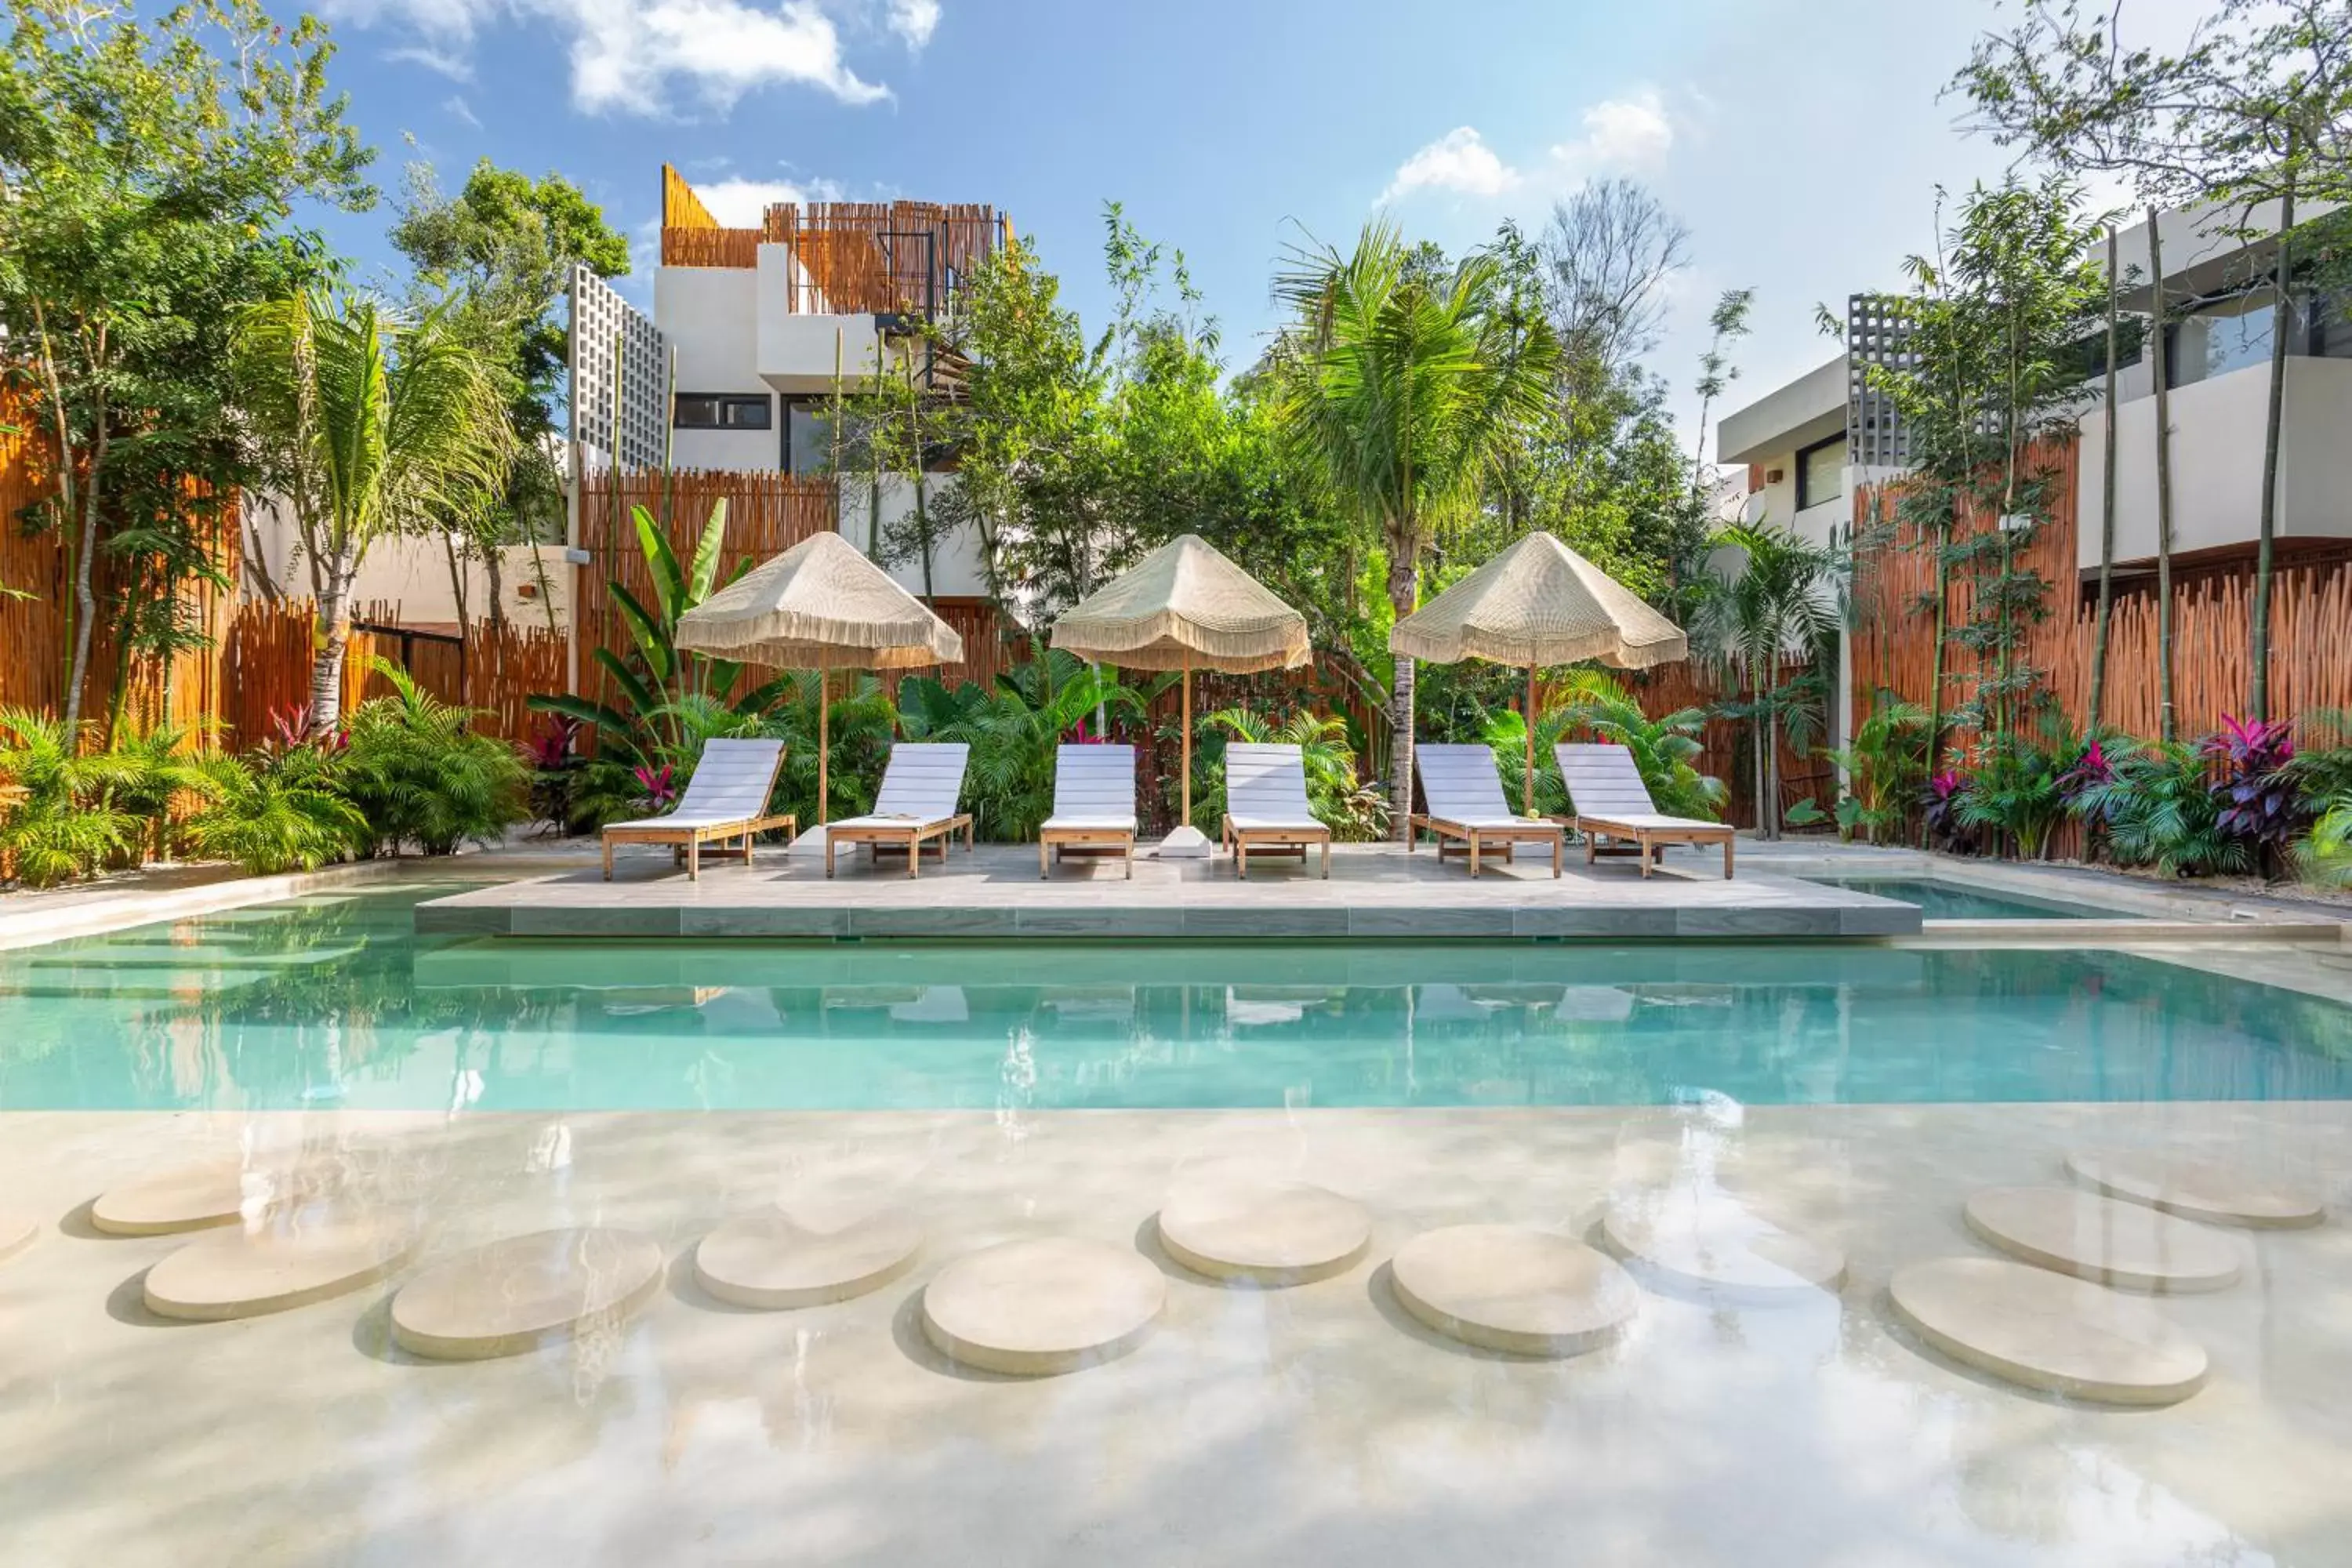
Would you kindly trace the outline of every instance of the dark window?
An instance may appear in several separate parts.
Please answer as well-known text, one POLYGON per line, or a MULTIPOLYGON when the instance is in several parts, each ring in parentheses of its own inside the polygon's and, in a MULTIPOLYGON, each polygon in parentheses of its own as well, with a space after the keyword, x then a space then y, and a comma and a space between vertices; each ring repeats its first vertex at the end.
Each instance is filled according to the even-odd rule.
POLYGON ((767 395, 719 395, 681 393, 676 396, 674 424, 679 429, 714 429, 764 430, 772 428, 772 403, 767 395))
POLYGON ((784 398, 784 427, 783 452, 785 472, 798 475, 818 475, 826 471, 832 459, 829 400, 820 397, 784 398))
POLYGON ((1846 437, 1843 435, 1800 450, 1796 456, 1797 511, 1835 500, 1843 493, 1843 473, 1847 447, 1846 437))

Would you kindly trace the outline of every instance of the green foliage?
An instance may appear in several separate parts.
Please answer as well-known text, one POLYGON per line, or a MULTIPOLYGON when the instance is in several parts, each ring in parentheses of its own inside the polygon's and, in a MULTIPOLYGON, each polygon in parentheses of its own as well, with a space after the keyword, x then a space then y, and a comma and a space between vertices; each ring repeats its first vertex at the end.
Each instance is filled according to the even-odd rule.
POLYGON ((1738 679, 1743 700, 1718 705, 1718 715, 1750 721, 1759 831, 1767 840, 1778 836, 1779 738, 1784 728, 1801 749, 1819 730, 1825 694, 1825 668, 1833 668, 1843 564, 1832 551, 1811 544, 1786 528, 1759 524, 1727 528, 1712 541, 1717 549, 1738 552, 1738 562, 1711 576, 1699 595, 1691 634, 1701 657, 1738 679), (1793 661, 1801 666, 1793 678, 1787 668, 1793 661))
MULTIPOLYGON (((979 835, 992 841, 1024 842, 1034 837, 1037 828, 1052 813, 1058 747, 1090 727, 1098 710, 1114 720, 1139 715, 1145 703, 1141 694, 1066 652, 1036 647, 1028 661, 1002 674, 991 691, 968 682, 948 700, 953 716, 930 733, 938 740, 967 742, 971 747, 964 793, 979 835)), ((938 693, 919 693, 929 722, 940 715, 944 708, 938 693)))
POLYGON ((0 858, 9 864, 17 881, 37 888, 91 875, 113 858, 131 852, 138 841, 139 823, 110 800, 113 788, 136 784, 142 774, 139 760, 117 752, 80 751, 76 743, 81 732, 57 718, 21 709, 0 710, 0 780, 24 793, 0 811, 0 858))
POLYGON ((189 844, 202 856, 233 861, 248 873, 261 875, 311 869, 371 845, 375 836, 365 816, 341 793, 334 758, 316 748, 302 745, 277 754, 216 755, 196 763, 206 804, 185 826, 189 844))
POLYGON ((1858 830, 1869 843, 1877 844, 1892 839, 1916 803, 1927 775, 1927 733, 1929 716, 1925 707, 1881 691, 1845 747, 1824 750, 1821 754, 1846 773, 1845 794, 1836 812, 1843 837, 1850 839, 1858 830))
POLYGON ((373 300, 329 291, 305 291, 245 309, 238 320, 238 373, 244 403, 268 458, 265 477, 290 508, 319 578, 322 641, 312 676, 311 717, 315 728, 330 728, 339 717, 341 663, 349 627, 351 584, 368 549, 380 536, 421 531, 473 514, 504 486, 514 446, 495 368, 450 306, 436 307, 412 320, 373 300))
POLYGON ((2021 858, 2037 859, 2044 856, 2050 834, 2069 812, 2062 782, 2074 759, 2069 740, 2049 736, 2038 741, 2011 734, 1991 740, 1954 808, 1958 821, 1966 826, 2008 837, 2021 858))
MULTIPOLYGON (((835 672, 822 683, 828 691, 826 723, 829 759, 825 773, 831 819, 858 815, 871 808, 893 737, 895 711, 887 686, 869 674, 835 672)), ((763 711, 765 732, 786 741, 785 759, 774 808, 797 814, 803 829, 817 821, 819 677, 815 672, 795 671, 781 681, 777 699, 763 711)), ((908 739, 937 738, 919 734, 910 726, 904 731, 908 739)))
POLYGON ((727 700, 740 675, 741 665, 677 646, 678 620, 714 593, 724 544, 729 503, 723 497, 715 502, 689 560, 681 563, 668 543, 667 531, 645 506, 632 507, 633 530, 655 587, 652 603, 645 603, 618 580, 607 580, 607 593, 631 633, 633 647, 625 658, 603 647, 593 651, 603 691, 595 698, 562 693, 534 694, 527 704, 534 710, 562 715, 596 729, 601 760, 628 770, 677 760, 682 751, 698 754, 698 742, 692 743, 688 717, 712 702, 725 703, 736 718, 756 721, 784 689, 781 679, 727 700))
POLYGON ((1206 832, 1213 832, 1226 810, 1223 747, 1228 740, 1250 743, 1292 744, 1300 747, 1310 809, 1339 842, 1370 842, 1388 837, 1391 807, 1380 791, 1360 781, 1355 752, 1349 745, 1344 720, 1299 709, 1277 722, 1246 708, 1229 708, 1205 716, 1199 721, 1203 733, 1202 760, 1195 769, 1193 821, 1206 832))
MULTIPOLYGON (((1625 746, 1660 813, 1717 821, 1728 791, 1720 780, 1698 772, 1706 713, 1693 707, 1652 718, 1616 676, 1594 668, 1569 669, 1553 689, 1552 701, 1538 717, 1536 752, 1538 774, 1537 808, 1539 815, 1567 815, 1573 810, 1554 759, 1554 747, 1562 741, 1587 739, 1625 746)), ((1495 749, 1509 801, 1518 802, 1524 773, 1522 731, 1514 713, 1496 715, 1486 737, 1495 749)))
POLYGON ((92 633, 101 613, 116 626, 124 656, 153 657, 202 641, 182 587, 219 574, 202 541, 223 499, 253 479, 228 369, 230 331, 246 305, 314 284, 332 267, 316 234, 286 226, 300 199, 357 210, 373 199, 362 175, 369 157, 325 88, 326 30, 310 16, 281 27, 253 0, 204 0, 141 16, 134 7, 61 0, 9 0, 0 36, 0 377, 31 394, 33 424, 62 449, 57 492, 23 521, 66 534, 71 662, 66 721, 78 723, 92 633), (115 558, 112 603, 100 605, 100 557, 115 558))
POLYGON ((349 748, 339 767, 339 786, 363 816, 372 847, 395 855, 404 844, 414 843, 428 854, 451 854, 462 841, 490 845, 525 816, 529 775, 518 752, 504 742, 467 730, 472 710, 446 704, 420 689, 398 666, 378 657, 372 668, 394 686, 394 694, 368 700, 351 715, 349 748))
POLYGON ((2115 762, 2111 779, 2083 790, 2072 803, 2075 814, 2102 827, 2109 855, 2120 865, 2154 867, 2167 876, 2184 877, 2251 871, 2253 861, 2246 842, 2222 830, 2220 819, 2224 800, 2211 790, 2209 766, 2192 745, 2179 742, 2151 744, 2115 762))
POLYGON ((2309 834, 2291 858, 2299 874, 2322 885, 2352 886, 2352 711, 2320 710, 2304 716, 2305 743, 2284 768, 2296 785, 2315 819, 2309 834))

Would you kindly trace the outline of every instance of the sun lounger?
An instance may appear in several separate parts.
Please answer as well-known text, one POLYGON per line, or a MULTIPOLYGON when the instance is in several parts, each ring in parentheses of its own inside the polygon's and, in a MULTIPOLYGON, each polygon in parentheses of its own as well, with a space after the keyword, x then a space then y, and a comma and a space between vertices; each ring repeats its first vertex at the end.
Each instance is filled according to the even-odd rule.
POLYGON ((1304 862, 1309 846, 1321 846, 1321 876, 1328 878, 1331 831, 1314 816, 1307 799, 1301 749, 1297 745, 1234 743, 1225 752, 1226 808, 1222 826, 1221 839, 1234 853, 1237 876, 1244 879, 1251 851, 1294 854, 1304 862))
POLYGON ((1505 800, 1492 749, 1481 744, 1418 744, 1413 750, 1426 813, 1411 817, 1407 843, 1410 853, 1423 826, 1438 837, 1440 858, 1455 847, 1445 841, 1456 839, 1466 851, 1471 877, 1479 875, 1482 855, 1498 849, 1509 859, 1517 842, 1549 846, 1555 879, 1560 875, 1565 833, 1561 825, 1546 819, 1524 817, 1512 813, 1505 800))
POLYGON ((1130 880, 1138 822, 1135 806, 1135 763, 1132 746, 1106 744, 1065 744, 1058 749, 1053 815, 1039 827, 1040 879, 1048 876, 1050 860, 1070 847, 1123 849, 1126 875, 1130 880))
POLYGON ((1658 814, 1629 751, 1620 744, 1561 743, 1556 748, 1558 763, 1570 797, 1578 830, 1585 836, 1588 865, 1593 861, 1599 837, 1630 840, 1637 846, 1642 875, 1646 879, 1652 874, 1654 846, 1671 843, 1721 844, 1727 881, 1734 876, 1734 830, 1731 826, 1658 814))
POLYGON ((720 739, 708 742, 676 809, 665 816, 605 825, 602 831, 604 878, 609 881, 613 877, 614 849, 617 843, 669 844, 682 852, 690 879, 698 879, 699 847, 708 841, 727 845, 740 839, 745 866, 751 864, 753 835, 780 827, 789 836, 797 828, 793 814, 772 814, 767 809, 783 761, 784 742, 772 740, 720 739))
POLYGON ((883 847, 906 850, 908 878, 917 876, 922 846, 934 840, 942 861, 955 831, 962 830, 968 854, 972 847, 973 818, 957 809, 970 748, 962 743, 899 743, 893 746, 872 813, 833 823, 826 828, 825 866, 827 878, 834 876, 835 849, 839 845, 864 843, 876 857, 883 847))

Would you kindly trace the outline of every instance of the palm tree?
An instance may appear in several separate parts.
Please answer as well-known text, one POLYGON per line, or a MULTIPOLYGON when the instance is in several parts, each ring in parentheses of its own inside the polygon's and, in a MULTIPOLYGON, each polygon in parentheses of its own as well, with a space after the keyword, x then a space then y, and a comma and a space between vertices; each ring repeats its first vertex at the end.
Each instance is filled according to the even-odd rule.
MULTIPOLYGON (((1438 523, 1475 508, 1484 481, 1505 463, 1515 429, 1542 414, 1557 371, 1559 348, 1549 326, 1513 309, 1508 279, 1494 257, 1474 253, 1445 274, 1421 262, 1392 225, 1376 219, 1366 226, 1350 257, 1323 247, 1300 250, 1276 282, 1276 293, 1297 314, 1285 348, 1292 358, 1280 411, 1283 437, 1293 456, 1328 475, 1334 491, 1374 536, 1386 559, 1388 596, 1396 617, 1407 616, 1417 605, 1421 559, 1438 523)), ((1392 731, 1389 784, 1395 834, 1405 834, 1412 777, 1415 667, 1410 658, 1398 656, 1387 708, 1392 731)))
POLYGON ((462 516, 501 487, 515 447, 497 368, 478 346, 460 336, 450 304, 411 321, 369 298, 306 293, 249 308, 240 321, 237 337, 246 406, 266 447, 269 485, 289 500, 304 538, 322 630, 312 669, 310 711, 314 731, 337 722, 353 578, 373 540, 462 516))
POLYGON ((1738 550, 1743 558, 1735 570, 1720 571, 1704 587, 1693 639, 1709 661, 1738 678, 1749 696, 1740 710, 1754 722, 1758 831, 1767 840, 1779 837, 1778 745, 1782 716, 1800 683, 1781 681, 1782 668, 1792 658, 1814 658, 1835 637, 1841 619, 1834 592, 1839 562, 1832 550, 1811 543, 1786 528, 1754 523, 1726 528, 1712 542, 1716 550, 1738 550))

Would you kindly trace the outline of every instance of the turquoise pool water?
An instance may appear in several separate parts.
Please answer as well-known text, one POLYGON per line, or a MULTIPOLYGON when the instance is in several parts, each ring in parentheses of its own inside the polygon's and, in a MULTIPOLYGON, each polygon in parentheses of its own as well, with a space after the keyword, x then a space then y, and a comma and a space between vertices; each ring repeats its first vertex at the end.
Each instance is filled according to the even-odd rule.
POLYGON ((1471 948, 734 945, 560 943, 418 939, 409 907, 438 890, 299 901, 0 955, 0 1110, 166 1108, 627 1109, 994 1109, 1655 1104, 1716 1094, 1756 1104, 2352 1098, 2352 1007, 2127 955, 2095 952, 1675 944, 1471 948))
POLYGON ((1804 879, 1917 905, 1926 920, 2082 919, 2126 919, 2132 917, 2086 905, 2015 895, 1992 893, 1930 879, 1861 878, 1811 878, 1804 879))

